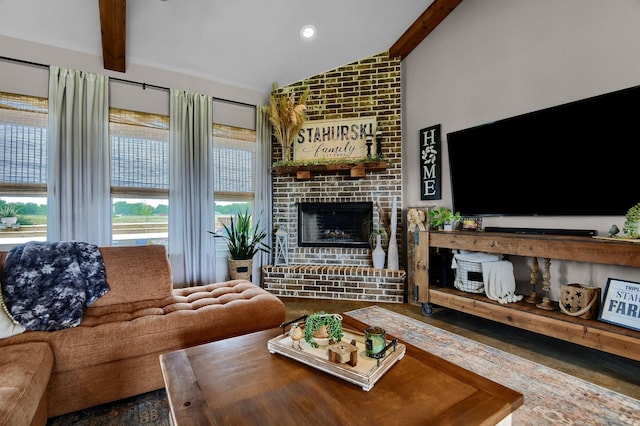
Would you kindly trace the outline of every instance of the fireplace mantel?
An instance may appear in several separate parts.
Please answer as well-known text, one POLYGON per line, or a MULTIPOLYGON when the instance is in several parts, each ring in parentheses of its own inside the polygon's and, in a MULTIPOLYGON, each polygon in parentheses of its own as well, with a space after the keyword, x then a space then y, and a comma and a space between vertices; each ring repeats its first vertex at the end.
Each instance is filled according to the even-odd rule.
POLYGON ((282 165, 273 167, 274 174, 279 175, 291 175, 295 174, 297 180, 313 180, 314 174, 338 172, 339 173, 347 173, 354 178, 363 178, 367 171, 379 171, 386 170, 388 166, 387 161, 379 161, 377 162, 341 163, 321 164, 299 165, 282 165))

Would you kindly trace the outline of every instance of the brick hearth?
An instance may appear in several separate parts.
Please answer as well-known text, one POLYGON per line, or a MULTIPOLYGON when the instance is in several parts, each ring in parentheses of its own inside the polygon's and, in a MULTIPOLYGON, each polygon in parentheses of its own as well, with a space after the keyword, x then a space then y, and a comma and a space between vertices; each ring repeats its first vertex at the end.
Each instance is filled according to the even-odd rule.
POLYGON ((263 266, 263 275, 269 291, 279 296, 290 297, 306 297, 345 300, 367 300, 383 302, 395 302, 402 303, 404 295, 404 286, 406 274, 404 270, 375 269, 371 267, 358 267, 315 265, 290 265, 286 266, 263 266))

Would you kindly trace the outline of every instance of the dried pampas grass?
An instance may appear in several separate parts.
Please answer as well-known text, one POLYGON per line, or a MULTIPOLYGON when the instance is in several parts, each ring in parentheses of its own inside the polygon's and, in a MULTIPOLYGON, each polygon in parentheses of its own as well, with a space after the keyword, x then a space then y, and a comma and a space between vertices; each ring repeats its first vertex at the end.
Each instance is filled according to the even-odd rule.
POLYGON ((386 232, 390 235, 390 222, 389 218, 387 214, 383 208, 379 200, 376 201, 376 207, 377 205, 379 223, 382 225, 386 232))
POLYGON ((284 93, 276 95, 277 86, 274 82, 273 88, 267 108, 267 113, 273 129, 273 134, 282 147, 283 151, 283 160, 287 162, 290 158, 290 152, 294 139, 308 118, 305 112, 307 108, 306 103, 311 90, 307 87, 300 97, 298 104, 296 104, 294 93, 284 93))

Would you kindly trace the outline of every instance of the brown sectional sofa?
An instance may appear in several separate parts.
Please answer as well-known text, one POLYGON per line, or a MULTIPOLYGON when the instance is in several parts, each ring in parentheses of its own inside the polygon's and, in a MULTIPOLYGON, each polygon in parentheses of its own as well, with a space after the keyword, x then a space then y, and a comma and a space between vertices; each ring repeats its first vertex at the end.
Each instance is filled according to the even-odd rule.
POLYGON ((34 424, 41 425, 46 424, 47 418, 47 387, 53 367, 53 352, 46 342, 31 342, 29 343, 15 344, 4 347, 0 350, 0 424, 9 426, 34 424))
MULTIPOLYGON (((58 331, 30 331, 0 340, 0 425, 29 424, 43 424, 44 419, 165 387, 158 360, 160 354, 186 347, 279 326, 285 319, 285 305, 275 296, 246 280, 236 280, 173 290, 170 265, 163 245, 130 247, 101 247, 110 291, 87 309, 80 326, 58 331), (22 412, 20 421, 15 417, 22 412), (45 407, 47 416, 41 415, 45 407)), ((5 252, 0 254, 0 268, 4 266, 5 252)))

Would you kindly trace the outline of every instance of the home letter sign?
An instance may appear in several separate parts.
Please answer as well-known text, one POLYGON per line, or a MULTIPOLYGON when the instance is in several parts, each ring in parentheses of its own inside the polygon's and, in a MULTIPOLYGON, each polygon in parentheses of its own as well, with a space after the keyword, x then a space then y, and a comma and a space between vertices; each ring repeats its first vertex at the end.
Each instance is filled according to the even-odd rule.
POLYGON ((434 200, 441 199, 441 155, 440 124, 420 130, 420 164, 421 200, 434 200))

